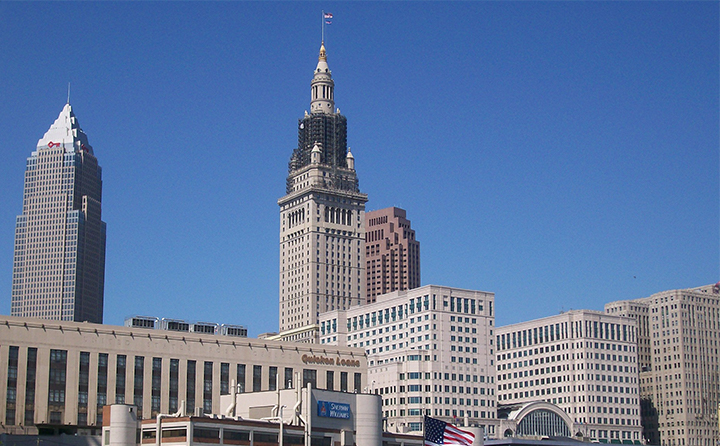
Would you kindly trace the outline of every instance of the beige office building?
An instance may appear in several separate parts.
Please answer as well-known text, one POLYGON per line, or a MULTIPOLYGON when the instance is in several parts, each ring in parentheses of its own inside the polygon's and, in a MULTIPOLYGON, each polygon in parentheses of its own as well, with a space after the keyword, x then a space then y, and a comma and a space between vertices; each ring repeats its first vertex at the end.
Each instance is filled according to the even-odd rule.
POLYGON ((226 408, 220 407, 220 395, 229 393, 234 382, 241 393, 275 390, 278 376, 283 387, 291 387, 295 373, 299 373, 304 387, 309 383, 316 388, 359 393, 367 384, 367 360, 363 349, 297 344, 219 335, 59 321, 0 316, 0 413, 1 431, 11 433, 36 433, 41 428, 64 432, 96 428, 102 425, 102 407, 108 404, 131 404, 139 407, 139 418, 151 418, 160 413, 175 413, 184 405, 187 414, 223 413, 226 408))
POLYGON ((364 349, 368 357, 368 391, 381 395, 383 415, 387 420, 386 430, 392 432, 422 432, 423 415, 480 428, 490 436, 495 436, 496 428, 494 345, 494 293, 431 285, 378 296, 377 300, 362 307, 325 313, 320 315, 320 346, 345 345, 364 349))
POLYGON ((286 186, 286 195, 278 200, 280 208, 280 256, 279 323, 280 338, 301 342, 315 342, 315 327, 320 313, 362 305, 365 301, 364 277, 365 261, 364 245, 365 241, 364 214, 367 195, 360 192, 353 157, 347 145, 347 120, 334 105, 334 83, 328 66, 325 47, 321 46, 318 62, 311 85, 311 110, 298 122, 298 146, 291 156, 286 186))
POLYGON ((27 160, 22 213, 17 218, 16 223, 11 302, 12 316, 103 323, 103 309, 106 226, 101 219, 102 171, 69 103, 64 106, 57 119, 38 142, 35 150, 27 160))
POLYGON ((368 302, 374 302, 377 296, 394 291, 400 291, 420 287, 420 245, 415 236, 415 232, 411 227, 410 221, 406 217, 406 211, 395 207, 391 207, 365 213, 366 238, 365 249, 366 266, 365 271, 365 278, 367 297, 368 302))
POLYGON ((636 322, 630 318, 608 315, 600 311, 574 310, 558 315, 496 328, 498 405, 514 405, 536 401, 545 401, 560 407, 573 420, 574 425, 560 435, 585 437, 602 442, 632 442, 641 440, 640 401, 638 386, 637 337, 636 322))
POLYGON ((607 303, 604 310, 609 314, 632 317, 638 321, 641 352, 640 389, 645 436, 654 444, 673 446, 715 446, 719 440, 718 419, 718 408, 720 397, 720 283, 689 289, 664 291, 645 298, 607 303))

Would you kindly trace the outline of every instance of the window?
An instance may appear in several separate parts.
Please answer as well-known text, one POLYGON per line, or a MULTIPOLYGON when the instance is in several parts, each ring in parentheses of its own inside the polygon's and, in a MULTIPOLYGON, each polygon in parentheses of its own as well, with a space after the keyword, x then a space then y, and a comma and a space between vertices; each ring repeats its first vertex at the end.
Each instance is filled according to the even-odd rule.
POLYGON ((212 398, 213 376, 213 362, 209 361, 204 361, 203 380, 203 413, 212 413, 212 398))
POLYGON ((284 375, 284 387, 285 389, 289 389, 293 388, 294 377, 293 374, 293 369, 291 368, 285 368, 284 375))
POLYGON ((269 369, 269 373, 268 390, 269 390, 273 391, 278 389, 277 388, 278 368, 275 366, 270 366, 269 369))
POLYGON ((344 392, 348 392, 348 372, 341 372, 340 375, 340 390, 344 392))
POLYGON ((334 371, 327 371, 326 374, 326 386, 327 390, 334 390, 334 371))
POLYGON ((177 412, 178 408, 179 386, 179 359, 171 359, 170 362, 169 387, 169 412, 173 413, 177 412))
POLYGON ((98 353, 98 360, 97 383, 96 419, 96 424, 101 425, 103 420, 103 407, 108 404, 107 399, 108 362, 108 353, 98 353))
POLYGON ((117 355, 116 368, 116 386, 115 393, 116 395, 115 400, 116 404, 125 404, 126 378, 126 367, 127 355, 117 355))
POLYGON ((144 373, 144 356, 136 356, 134 364, 134 380, 133 384, 134 396, 133 395, 134 404, 140 412, 142 412, 143 402, 143 395, 144 373))
POLYGON ((245 364, 237 364, 237 373, 236 371, 237 379, 237 393, 245 393, 246 373, 246 368, 245 364))
POLYGON ((225 395, 230 393, 229 384, 229 377, 230 373, 229 370, 229 363, 221 363, 220 378, 220 394, 225 395))
POLYGON ((6 398, 6 416, 5 425, 14 425, 16 420, 15 413, 16 415, 16 402, 17 380, 18 361, 19 351, 19 347, 15 346, 10 346, 9 350, 8 365, 7 393, 6 398))
POLYGON ((308 369, 304 369, 303 372, 303 387, 307 387, 307 384, 310 383, 313 389, 317 388, 317 374, 316 370, 308 369))
POLYGON ((54 417, 62 423, 62 413, 65 407, 66 378, 67 358, 67 350, 53 350, 50 351, 50 363, 49 372, 50 376, 48 398, 51 422, 54 417))
POLYGON ((161 388, 162 372, 162 358, 154 357, 152 361, 152 374, 151 405, 151 416, 156 416, 160 411, 161 388))
POLYGON ((186 391, 187 407, 192 409, 190 410, 194 410, 196 403, 196 369, 197 365, 195 360, 188 360, 187 365, 187 374, 186 391))
POLYGON ((34 425, 34 413, 35 391, 36 378, 37 356, 37 348, 31 348, 28 348, 27 367, 26 387, 25 396, 25 413, 24 422, 25 426, 30 426, 34 425))
POLYGON ((260 365, 254 365, 253 368, 253 392, 257 392, 261 391, 262 366, 260 365))
POLYGON ((88 352, 80 352, 79 364, 78 409, 78 418, 80 423, 85 419, 85 425, 87 421, 88 403, 88 392, 90 353, 88 352))

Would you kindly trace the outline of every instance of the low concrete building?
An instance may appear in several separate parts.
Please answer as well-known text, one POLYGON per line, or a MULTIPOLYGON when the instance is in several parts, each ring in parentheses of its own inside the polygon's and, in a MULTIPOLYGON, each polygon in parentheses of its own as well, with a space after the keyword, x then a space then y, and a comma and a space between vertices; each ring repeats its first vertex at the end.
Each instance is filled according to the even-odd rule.
POLYGON ((350 392, 361 392, 367 385, 367 359, 363 350, 338 346, 319 346, 198 333, 182 333, 140 328, 0 316, 0 432, 35 434, 40 427, 66 433, 99 431, 103 418, 103 406, 110 404, 131 404, 137 406, 139 419, 153 418, 159 413, 177 413, 184 401, 187 414, 221 414, 220 395, 229 394, 234 380, 239 392, 258 392, 276 389, 278 377, 284 388, 297 372, 301 374, 303 386, 350 392))
MULTIPOLYGON (((158 415, 155 419, 139 421, 134 414, 134 406, 120 405, 106 406, 103 428, 103 446, 132 446, 136 444, 200 446, 205 444, 266 446, 277 445, 300 446, 422 446, 423 436, 383 433, 379 395, 359 394, 315 389, 309 387, 245 394, 234 394, 222 396, 221 406, 226 406, 225 413, 201 416, 183 416, 178 414, 158 415)), ((298 385, 301 378, 298 373, 298 385)))

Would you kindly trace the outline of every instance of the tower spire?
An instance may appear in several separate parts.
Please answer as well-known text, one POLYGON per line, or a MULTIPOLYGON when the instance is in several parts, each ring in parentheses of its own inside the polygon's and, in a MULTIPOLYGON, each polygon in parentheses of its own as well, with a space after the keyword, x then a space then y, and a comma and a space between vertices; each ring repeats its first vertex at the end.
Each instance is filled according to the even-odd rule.
POLYGON ((311 84, 311 113, 317 113, 332 114, 334 109, 334 83, 327 61, 327 54, 323 41, 319 51, 318 62, 311 84))

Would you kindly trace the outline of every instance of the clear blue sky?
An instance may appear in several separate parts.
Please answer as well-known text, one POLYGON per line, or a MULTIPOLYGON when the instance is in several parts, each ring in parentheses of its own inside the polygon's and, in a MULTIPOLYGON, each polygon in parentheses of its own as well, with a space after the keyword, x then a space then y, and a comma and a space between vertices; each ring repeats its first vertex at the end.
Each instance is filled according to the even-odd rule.
POLYGON ((607 301, 642 297, 668 289, 700 286, 720 280, 719 95, 719 2, 341 2, 212 2, 0 2, 0 146, 5 154, 0 169, 0 305, 0 312, 9 314, 15 217, 21 212, 25 160, 63 108, 68 81, 72 83, 71 104, 104 170, 103 218, 108 224, 105 306, 105 323, 120 324, 132 314, 246 324, 252 335, 277 329, 279 212, 276 200, 283 195, 289 157, 297 142, 296 121, 309 106, 311 76, 317 60, 322 8, 335 14, 325 38, 336 87, 336 104, 348 118, 349 135, 362 190, 369 195, 368 210, 396 205, 405 208, 421 243, 422 282, 495 292, 498 326, 579 308, 601 309, 607 301))

